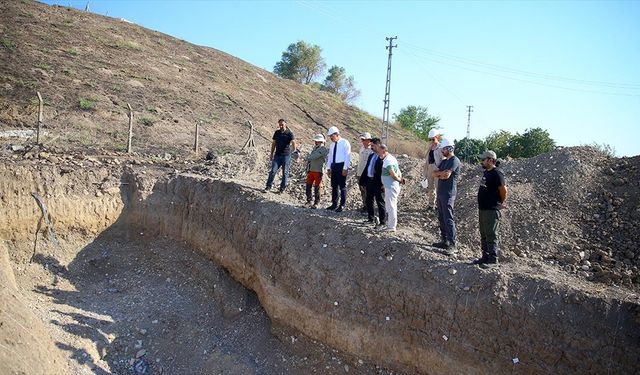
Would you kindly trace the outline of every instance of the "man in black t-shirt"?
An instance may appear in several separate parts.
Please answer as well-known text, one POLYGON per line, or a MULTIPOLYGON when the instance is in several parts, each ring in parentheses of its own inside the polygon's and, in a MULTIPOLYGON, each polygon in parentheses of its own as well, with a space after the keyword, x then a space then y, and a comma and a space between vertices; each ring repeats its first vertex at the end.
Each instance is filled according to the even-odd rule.
POLYGON ((283 118, 278 120, 279 129, 275 131, 272 140, 270 155, 270 159, 272 162, 271 168, 264 191, 267 192, 271 189, 275 176, 282 166, 283 174, 278 193, 282 193, 288 185, 288 176, 292 153, 297 153, 294 135, 291 130, 287 128, 286 122, 283 118))
POLYGON ((478 192, 479 224, 481 239, 482 257, 472 263, 478 264, 483 268, 487 268, 498 263, 498 250, 499 237, 498 233, 501 216, 500 210, 505 207, 505 203, 507 196, 507 192, 503 173, 495 167, 500 166, 495 152, 488 150, 480 156, 482 166, 484 171, 478 192))

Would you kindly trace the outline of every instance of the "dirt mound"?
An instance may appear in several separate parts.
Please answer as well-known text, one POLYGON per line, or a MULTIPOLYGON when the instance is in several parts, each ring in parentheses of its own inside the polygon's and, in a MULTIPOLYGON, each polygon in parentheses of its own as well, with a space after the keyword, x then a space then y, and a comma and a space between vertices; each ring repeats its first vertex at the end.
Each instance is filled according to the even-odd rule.
MULTIPOLYGON (((281 78, 218 50, 199 46, 123 21, 69 8, 28 1, 2 1, 0 5, 0 33, 3 43, 0 47, 0 130, 35 127, 38 110, 36 91, 40 91, 45 101, 44 124, 47 135, 42 138, 50 148, 91 150, 94 154, 126 150, 128 131, 127 102, 134 108, 134 151, 148 155, 191 156, 196 123, 200 123, 200 144, 204 151, 210 150, 220 154, 239 151, 249 135, 249 119, 255 126, 255 141, 260 147, 269 144, 278 118, 288 118, 290 126, 301 141, 311 144, 313 133, 324 132, 331 126, 339 126, 346 136, 354 138, 361 131, 378 132, 381 121, 325 92, 281 78)), ((394 139, 406 145, 408 149, 419 150, 424 145, 407 131, 395 128, 390 130, 394 139)))

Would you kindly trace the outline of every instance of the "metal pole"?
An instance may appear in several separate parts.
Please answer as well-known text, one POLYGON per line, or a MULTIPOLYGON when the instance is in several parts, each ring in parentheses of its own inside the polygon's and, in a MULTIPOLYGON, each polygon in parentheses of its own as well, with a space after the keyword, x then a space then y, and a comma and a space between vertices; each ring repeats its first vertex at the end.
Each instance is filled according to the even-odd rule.
POLYGON ((127 106, 129 110, 129 116, 128 114, 129 120, 129 132, 127 148, 127 153, 131 153, 132 149, 132 136, 133 116, 133 112, 132 108, 128 102, 127 106))
POLYGON ((386 40, 389 41, 389 45, 385 48, 389 50, 388 58, 388 62, 385 93, 384 101, 383 118, 381 135, 381 139, 383 143, 387 143, 388 137, 389 115, 390 93, 391 66, 392 58, 392 49, 397 47, 397 44, 393 46, 393 40, 397 39, 397 36, 393 37, 386 37, 386 40))
POLYGON ((36 142, 37 145, 41 144, 40 143, 40 132, 43 120, 43 100, 41 95, 38 91, 37 94, 39 102, 39 109, 37 125, 36 142))

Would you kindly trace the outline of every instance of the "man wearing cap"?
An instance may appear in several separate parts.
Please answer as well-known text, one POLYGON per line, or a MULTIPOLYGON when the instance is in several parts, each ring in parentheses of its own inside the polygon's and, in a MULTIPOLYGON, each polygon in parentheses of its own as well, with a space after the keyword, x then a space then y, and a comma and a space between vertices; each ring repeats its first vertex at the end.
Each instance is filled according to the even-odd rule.
POLYGON ((324 146, 325 140, 323 134, 316 134, 313 139, 315 143, 314 147, 311 152, 306 158, 307 164, 306 191, 307 205, 311 205, 311 208, 315 209, 320 201, 322 177, 324 169, 325 159, 328 153, 328 149, 324 146), (315 198, 312 205, 312 188, 315 198))
POLYGON ((473 262, 483 268, 488 268, 498 263, 498 249, 499 237, 498 233, 501 216, 500 210, 505 207, 505 203, 507 196, 507 192, 503 173, 497 169, 499 162, 494 151, 488 150, 480 156, 482 167, 484 171, 478 192, 479 222, 481 241, 482 257, 473 262))
POLYGON ((426 158, 425 169, 425 178, 427 179, 428 183, 426 195, 427 195, 427 210, 434 210, 436 206, 436 191, 438 180, 433 176, 433 172, 437 170, 437 166, 442 162, 442 153, 438 150, 441 136, 437 129, 430 129, 428 136, 431 141, 426 158))
POLYGON ((372 138, 371 143, 371 147, 373 152, 369 157, 367 161, 367 167, 365 171, 367 178, 366 204, 368 216, 367 223, 371 223, 379 225, 382 227, 386 227, 386 213, 384 197, 384 191, 382 181, 382 172, 383 160, 378 157, 378 148, 381 143, 380 138, 372 138), (374 209, 374 199, 378 208, 378 217, 377 224, 374 209))
POLYGON ((328 134, 332 142, 333 142, 329 149, 328 158, 328 168, 327 172, 331 179, 332 193, 332 205, 326 208, 329 210, 334 210, 337 212, 342 212, 346 203, 346 182, 350 161, 351 147, 349 142, 341 137, 337 127, 333 126, 328 129, 328 134), (340 199, 338 203, 338 196, 340 199))
POLYGON ((366 173, 367 163, 369 161, 369 157, 373 152, 371 145, 371 140, 372 138, 370 132, 365 132, 360 135, 362 146, 359 152, 359 159, 356 171, 356 176, 358 183, 359 188, 361 195, 363 205, 361 211, 366 213, 366 191, 368 182, 368 178, 366 173))
POLYGON ((292 152, 297 153, 294 135, 287 127, 285 119, 279 119, 278 122, 279 129, 275 131, 272 140, 270 155, 271 164, 271 168, 264 192, 268 192, 271 188, 276 174, 282 166, 283 174, 280 186, 278 192, 282 193, 288 185, 288 176, 291 160, 291 156, 292 152))
POLYGON ((456 231, 455 222, 453 217, 455 200, 457 192, 457 182, 459 178, 460 170, 460 161, 454 154, 454 144, 443 138, 439 149, 443 157, 443 159, 439 165, 437 170, 433 172, 433 176, 438 179, 438 183, 436 193, 436 198, 440 231, 441 237, 441 241, 433 244, 433 246, 441 248, 449 255, 454 255, 456 252, 456 231))

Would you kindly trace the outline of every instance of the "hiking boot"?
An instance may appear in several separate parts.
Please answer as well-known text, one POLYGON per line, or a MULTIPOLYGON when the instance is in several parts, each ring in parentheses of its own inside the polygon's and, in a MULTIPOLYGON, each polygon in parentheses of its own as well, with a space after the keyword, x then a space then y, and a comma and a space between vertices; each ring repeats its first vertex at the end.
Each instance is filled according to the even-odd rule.
POLYGON ((457 254, 457 249, 454 243, 447 243, 445 247, 443 249, 445 254, 449 256, 453 256, 453 255, 457 254))
POLYGON ((330 206, 325 208, 327 209, 325 210, 329 210, 333 211, 336 210, 337 206, 333 205, 330 206))
POLYGON ((437 242, 432 244, 433 247, 439 248, 443 249, 447 247, 448 243, 447 242, 443 240, 444 241, 437 242))
POLYGON ((265 187, 263 190, 264 193, 268 193, 269 192, 271 188, 269 187, 265 187))
POLYGON ((479 265, 480 268, 485 269, 490 269, 495 268, 498 266, 498 262, 496 261, 487 261, 479 265))
POLYGON ((336 210, 335 208, 335 212, 343 212, 344 209, 343 206, 339 206, 336 210))
POLYGON ((472 265, 481 265, 486 263, 487 262, 486 258, 478 258, 471 262, 472 265))
POLYGON ((317 204, 315 203, 313 204, 312 204, 310 208, 313 209, 317 209, 317 204))

